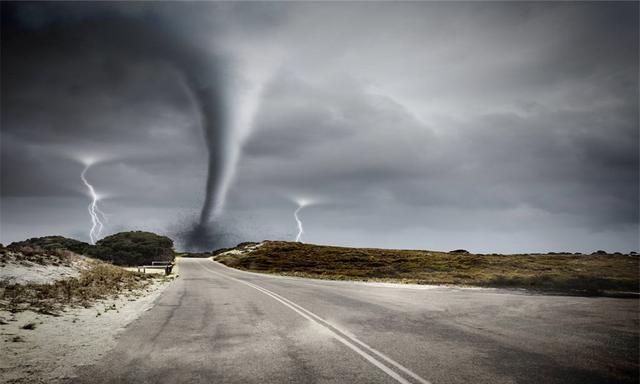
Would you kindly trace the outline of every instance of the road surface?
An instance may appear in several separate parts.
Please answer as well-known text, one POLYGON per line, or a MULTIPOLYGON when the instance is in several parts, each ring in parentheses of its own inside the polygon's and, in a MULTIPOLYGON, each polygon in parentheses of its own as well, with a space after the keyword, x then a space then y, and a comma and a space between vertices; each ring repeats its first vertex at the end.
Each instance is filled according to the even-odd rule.
POLYGON ((313 280, 254 274, 230 269, 208 259, 180 259, 179 277, 161 296, 154 307, 129 326, 121 335, 115 348, 94 366, 81 368, 77 383, 432 383, 573 383, 638 382, 638 300, 536 295, 507 290, 424 287, 313 280))

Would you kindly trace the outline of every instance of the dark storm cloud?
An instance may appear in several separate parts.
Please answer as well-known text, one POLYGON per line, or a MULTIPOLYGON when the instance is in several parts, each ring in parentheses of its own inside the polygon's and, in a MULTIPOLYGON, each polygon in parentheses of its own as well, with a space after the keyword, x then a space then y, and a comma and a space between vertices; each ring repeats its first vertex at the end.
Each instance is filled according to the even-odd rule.
POLYGON ((28 4, 14 9, 3 2, 2 135, 43 147, 42 156, 60 155, 58 149, 87 151, 132 152, 162 144, 172 134, 173 124, 198 129, 197 112, 181 82, 180 76, 167 58, 174 48, 164 48, 164 39, 154 35, 145 25, 136 25, 140 19, 127 20, 110 7, 86 4, 75 6, 65 4, 36 6, 28 4), (161 50, 152 46, 161 45, 161 50))
MULTIPOLYGON (((506 210, 526 205, 551 213, 567 213, 586 219, 591 227, 606 228, 612 225, 637 223, 638 217, 638 137, 637 130, 625 130, 624 124, 613 127, 606 125, 600 118, 602 111, 542 111, 530 116, 503 113, 475 116, 472 129, 467 126, 452 126, 446 135, 434 135, 428 126, 419 127, 411 115, 399 109, 386 110, 380 106, 379 97, 361 93, 359 102, 368 106, 363 113, 337 119, 332 117, 353 106, 330 97, 321 102, 315 100, 306 116, 319 118, 301 123, 291 120, 292 126, 258 131, 249 142, 246 161, 256 174, 250 176, 275 189, 287 184, 293 190, 326 196, 333 201, 351 201, 355 205, 372 198, 366 194, 379 189, 395 203, 411 206, 506 210), (367 126, 366 137, 335 135, 335 140, 317 140, 318 133, 351 126, 367 126), (615 134, 600 131, 604 127, 615 130, 615 134)), ((378 204, 375 200, 363 204, 367 206, 378 204)), ((314 99, 313 94, 301 99, 314 99)), ((628 115, 632 123, 635 117, 628 115)))
POLYGON ((78 180, 67 172, 70 165, 70 160, 62 158, 46 158, 41 155, 47 150, 41 146, 18 140, 4 134, 0 146, 2 153, 0 167, 2 178, 0 185, 0 191, 3 197, 38 196, 66 196, 70 194, 78 194, 77 188, 73 188, 78 180))
MULTIPOLYGON (((33 105, 23 102, 30 97, 20 93, 21 88, 43 65, 35 57, 44 57, 52 61, 52 66, 36 77, 47 88, 56 88, 47 72, 51 70, 60 82, 59 96, 75 99, 82 96, 83 86, 106 93, 108 100, 99 100, 109 108, 114 104, 116 111, 127 105, 136 105, 138 110, 145 107, 147 94, 158 92, 162 95, 170 94, 163 85, 151 89, 147 84, 154 84, 152 76, 144 76, 145 69, 159 77, 173 77, 174 85, 182 81, 195 104, 208 153, 208 171, 204 200, 198 225, 203 228, 209 224, 212 204, 223 176, 225 164, 226 122, 225 87, 222 59, 198 47, 191 36, 187 39, 181 30, 176 29, 152 9, 124 9, 92 5, 85 10, 83 5, 71 20, 60 13, 59 7, 44 8, 51 20, 45 20, 19 5, 14 13, 8 5, 3 24, 4 34, 9 37, 2 42, 6 59, 3 63, 3 93, 8 94, 6 124, 8 134, 13 133, 12 126, 22 138, 42 134, 42 127, 51 126, 50 132, 56 135, 74 134, 79 128, 68 117, 73 111, 44 109, 44 121, 31 121, 31 125, 22 125, 18 121, 33 110, 33 105), (80 73, 91 62, 97 62, 98 70, 88 82, 80 76, 74 77, 74 69, 80 73), (122 89, 128 76, 135 77, 143 87, 137 88, 128 85, 122 89), (57 114, 62 119, 52 119, 57 114), (178 74, 172 76, 171 69, 178 74)), ((145 123, 138 114, 125 118, 126 125, 119 122, 117 118, 105 123, 132 131, 131 138, 145 140, 150 133, 136 127, 145 123)), ((100 125, 101 121, 89 125, 87 134, 94 140, 118 133, 100 125)), ((78 108, 85 114, 89 108, 77 103, 66 103, 78 108)))
MULTIPOLYGON (((187 78, 181 68, 223 67, 226 82, 244 85, 242 61, 258 69, 270 68, 274 51, 282 52, 282 60, 261 95, 252 133, 246 141, 223 217, 233 228, 218 228, 229 239, 291 238, 295 233, 293 197, 314 197, 322 202, 301 212, 308 241, 351 245, 511 251, 606 248, 623 251, 638 248, 638 3, 272 3, 38 4, 18 6, 3 4, 2 79, 2 154, 3 240, 21 235, 36 215, 24 213, 39 200, 38 210, 54 201, 82 214, 84 208, 77 177, 80 166, 62 158, 63 151, 105 151, 115 157, 93 169, 89 176, 109 197, 103 204, 113 212, 112 230, 126 222, 156 231, 170 230, 197 208, 207 175, 198 101, 198 76, 187 78)), ((28 234, 45 234, 55 220, 45 219, 28 234)), ((68 223, 66 233, 78 233, 84 225, 68 223)), ((231 101, 223 110, 227 114, 242 106, 231 101)))
MULTIPOLYGON (((299 194, 320 195, 340 206, 338 210, 355 218, 349 230, 380 227, 381 231, 422 228, 426 234, 437 228, 485 228, 528 228, 552 237, 547 230, 565 234, 566 242, 583 251, 573 230, 580 227, 587 233, 625 233, 608 244, 637 249, 638 199, 638 63, 637 6, 575 5, 473 5, 478 14, 470 18, 468 4, 424 6, 423 26, 398 8, 386 14, 374 13, 372 20, 385 19, 389 26, 395 18, 405 17, 405 23, 389 28, 398 40, 379 33, 373 47, 360 35, 346 39, 344 50, 332 49, 333 58, 323 69, 328 72, 361 63, 348 72, 355 81, 341 81, 342 88, 329 76, 323 76, 305 66, 281 75, 262 111, 256 131, 246 147, 243 177, 259 181, 274 196, 288 189, 299 194), (449 27, 433 19, 455 15, 464 21, 449 27), (390 54, 394 44, 415 49, 390 54), (427 31, 434 25, 442 26, 435 39, 427 31), (289 120, 277 117, 288 113, 289 120), (438 17, 428 15, 434 9, 438 17)), ((330 206, 315 214, 318 224, 337 225, 336 217, 328 218, 330 206)), ((327 226, 316 229, 318 238, 338 236, 327 226)), ((339 34, 348 25, 333 21, 331 33, 339 34)), ((307 19, 300 30, 315 31, 315 25, 307 19)), ((366 245, 366 235, 344 243, 366 245)))

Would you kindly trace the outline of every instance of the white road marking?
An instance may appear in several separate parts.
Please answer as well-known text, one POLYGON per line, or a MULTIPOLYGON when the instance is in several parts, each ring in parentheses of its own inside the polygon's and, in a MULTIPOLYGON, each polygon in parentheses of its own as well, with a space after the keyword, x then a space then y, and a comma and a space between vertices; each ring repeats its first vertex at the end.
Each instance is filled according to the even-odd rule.
POLYGON ((215 274, 234 281, 244 284, 261 292, 271 297, 291 309, 302 317, 319 325, 326 329, 335 339, 351 349, 398 382, 404 384, 413 384, 401 376, 390 368, 374 357, 371 353, 375 354, 382 359, 422 384, 431 384, 431 383, 394 360, 359 340, 348 332, 343 330, 312 312, 293 302, 273 292, 255 284, 236 278, 227 275, 214 270, 203 264, 206 269, 215 274), (358 347, 355 343, 366 348, 370 353, 358 347))

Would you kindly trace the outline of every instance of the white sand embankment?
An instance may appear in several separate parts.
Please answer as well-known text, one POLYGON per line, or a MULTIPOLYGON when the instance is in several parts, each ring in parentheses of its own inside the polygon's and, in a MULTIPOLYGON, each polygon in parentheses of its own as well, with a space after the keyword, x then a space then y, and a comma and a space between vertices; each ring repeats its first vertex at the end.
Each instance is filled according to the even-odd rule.
POLYGON ((56 383, 63 379, 75 376, 75 371, 77 367, 94 363, 115 345, 115 336, 123 331, 124 327, 152 307, 155 300, 170 283, 157 282, 139 293, 137 298, 122 298, 100 301, 90 308, 79 308, 69 309, 58 317, 26 311, 14 314, 0 310, 0 383, 56 383), (30 330, 21 328, 29 324, 35 324, 35 329, 30 330))

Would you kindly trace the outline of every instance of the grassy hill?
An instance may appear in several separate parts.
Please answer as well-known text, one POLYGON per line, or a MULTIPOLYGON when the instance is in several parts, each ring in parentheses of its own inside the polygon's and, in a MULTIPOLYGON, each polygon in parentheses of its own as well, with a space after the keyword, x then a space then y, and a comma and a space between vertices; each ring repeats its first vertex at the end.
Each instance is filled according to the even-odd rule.
POLYGON ((37 248, 41 248, 44 250, 68 250, 80 254, 84 253, 93 246, 91 244, 57 235, 55 236, 49 236, 33 238, 18 242, 14 242, 7 246, 7 248, 14 249, 21 249, 26 247, 37 248))
POLYGON ((600 294, 608 292, 639 292, 639 274, 640 260, 637 256, 604 254, 590 255, 560 254, 547 254, 491 255, 471 254, 462 250, 451 252, 336 247, 277 241, 267 241, 257 248, 245 243, 237 248, 242 252, 228 252, 218 254, 215 259, 230 267, 251 271, 325 279, 404 282, 422 284, 450 284, 495 287, 514 287, 548 291, 557 291, 584 294, 600 294))

